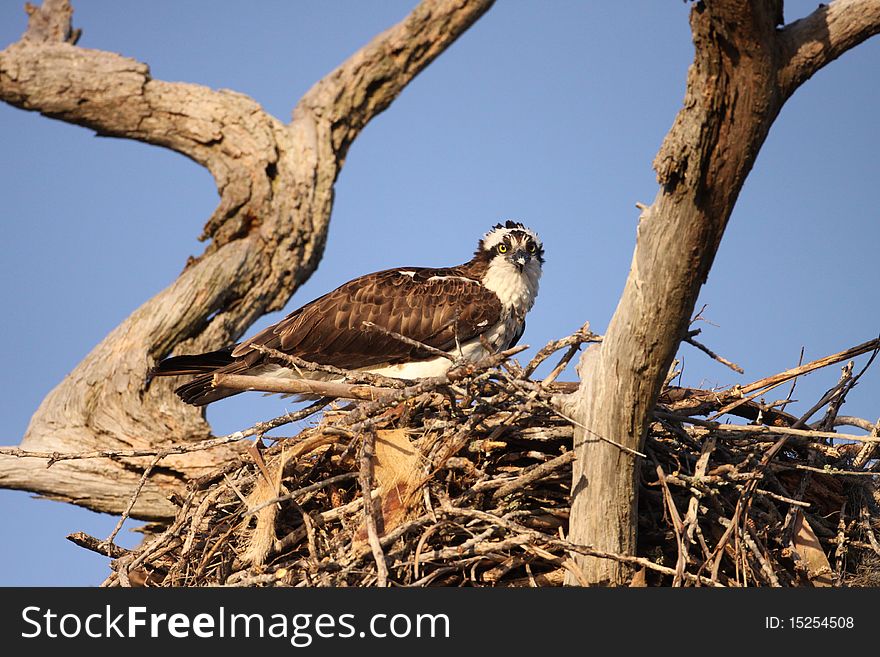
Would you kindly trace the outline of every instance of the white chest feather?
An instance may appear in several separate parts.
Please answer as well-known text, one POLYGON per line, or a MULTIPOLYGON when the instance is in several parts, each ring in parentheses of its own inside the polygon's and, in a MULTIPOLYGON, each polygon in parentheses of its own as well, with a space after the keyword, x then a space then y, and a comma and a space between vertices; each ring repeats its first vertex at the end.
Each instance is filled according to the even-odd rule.
POLYGON ((485 338, 497 348, 505 348, 515 336, 521 333, 526 314, 532 307, 537 296, 539 279, 541 274, 540 266, 535 262, 529 262, 522 271, 503 259, 496 259, 489 267, 483 279, 483 284, 497 295, 502 305, 502 310, 499 323, 485 335, 485 338))
POLYGON ((537 295, 541 269, 537 262, 531 260, 521 272, 505 259, 496 258, 490 265, 483 279, 483 284, 497 295, 502 304, 504 313, 519 315, 522 319, 531 308, 537 295))

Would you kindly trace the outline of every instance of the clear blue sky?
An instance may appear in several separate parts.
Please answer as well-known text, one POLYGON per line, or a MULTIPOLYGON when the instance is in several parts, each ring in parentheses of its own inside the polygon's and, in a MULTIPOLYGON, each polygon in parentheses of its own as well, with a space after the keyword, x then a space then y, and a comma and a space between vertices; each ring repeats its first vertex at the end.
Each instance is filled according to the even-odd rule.
MULTIPOLYGON (((587 320, 601 333, 614 311, 630 263, 638 214, 635 202, 651 203, 657 191, 651 162, 680 105, 692 52, 687 16, 690 5, 679 0, 616 2, 503 0, 413 82, 391 108, 375 119, 355 142, 339 179, 327 250, 319 270, 288 304, 288 311, 359 274, 395 265, 449 265, 467 260, 481 234, 499 219, 520 218, 540 233, 548 259, 539 297, 523 340, 534 347, 570 333, 587 320)), ((218 198, 207 171, 173 152, 135 142, 96 137, 89 131, 0 104, 0 199, 3 338, 0 342, 2 445, 17 444, 41 399, 110 331, 135 308, 173 281, 189 255, 202 252, 196 237, 218 198)), ((753 380, 795 365, 802 345, 808 360, 858 344, 880 333, 877 281, 880 89, 880 40, 874 38, 817 74, 788 103, 774 126, 740 198, 700 302, 708 304, 701 340, 747 369, 740 377, 685 344, 682 351, 685 385, 721 386, 753 380)), ((74 0, 76 26, 84 30, 80 46, 115 51, 147 63, 156 79, 193 82, 247 93, 284 121, 306 89, 380 31, 404 17, 415 1, 162 2, 74 0)), ((107 573, 106 560, 67 543, 64 535, 80 530, 105 538, 116 519, 16 492, 0 491, 0 585, 98 584, 107 573)), ((254 394, 220 402, 207 413, 217 434, 227 433, 280 414, 288 402, 254 394)), ((845 412, 875 420, 880 414, 880 372, 874 370, 851 394, 845 412)), ((794 411, 807 409, 838 378, 837 367, 799 381, 794 411)), ((17 39, 26 26, 22 0, 0 4, 0 49, 17 39)), ((804 15, 817 3, 786 2, 788 20, 804 15)), ((279 319, 281 313, 261 319, 251 332, 279 319)), ((138 535, 123 531, 122 544, 136 545, 138 535)))

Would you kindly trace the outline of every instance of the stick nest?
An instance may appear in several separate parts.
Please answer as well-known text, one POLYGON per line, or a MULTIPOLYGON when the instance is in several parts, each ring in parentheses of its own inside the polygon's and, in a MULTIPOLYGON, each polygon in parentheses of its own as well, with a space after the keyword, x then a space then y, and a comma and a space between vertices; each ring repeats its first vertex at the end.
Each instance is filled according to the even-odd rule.
POLYGON ((588 337, 583 331, 545 347, 525 369, 509 358, 462 369, 450 381, 394 390, 379 400, 326 409, 327 399, 265 425, 274 427, 325 411, 292 437, 264 436, 239 461, 212 475, 191 483, 174 522, 149 535, 138 549, 128 552, 114 546, 113 572, 104 585, 193 586, 558 586, 564 582, 587 583, 574 558, 578 553, 622 561, 633 567, 632 585, 815 586, 880 586, 880 500, 874 442, 833 439, 833 427, 852 424, 878 435, 872 423, 838 414, 844 397, 855 381, 851 366, 824 401, 824 417, 812 425, 756 398, 786 374, 742 388, 714 391, 664 387, 641 456, 624 455, 637 463, 639 477, 638 554, 618 555, 567 541, 575 427, 560 409, 575 385, 530 379, 539 361, 565 348, 562 367, 588 337), (749 420, 737 425, 714 422, 720 412, 749 420), (365 491, 372 491, 365 509, 365 491))

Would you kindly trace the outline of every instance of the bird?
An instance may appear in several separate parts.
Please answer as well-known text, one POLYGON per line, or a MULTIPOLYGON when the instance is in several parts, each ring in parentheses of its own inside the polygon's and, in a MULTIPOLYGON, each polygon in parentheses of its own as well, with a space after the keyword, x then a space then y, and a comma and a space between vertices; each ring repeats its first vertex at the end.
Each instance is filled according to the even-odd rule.
POLYGON ((360 276, 291 312, 285 318, 243 342, 202 354, 172 356, 161 361, 152 369, 152 376, 196 375, 174 391, 183 402, 199 407, 244 391, 212 385, 216 373, 270 376, 283 378, 340 379, 340 375, 291 367, 265 351, 269 348, 319 365, 407 380, 444 375, 456 359, 474 361, 517 344, 525 329, 525 318, 536 300, 544 259, 544 246, 536 233, 517 220, 496 224, 482 236, 470 261, 451 267, 397 267, 360 276), (437 354, 437 349, 446 353, 451 359, 437 354))

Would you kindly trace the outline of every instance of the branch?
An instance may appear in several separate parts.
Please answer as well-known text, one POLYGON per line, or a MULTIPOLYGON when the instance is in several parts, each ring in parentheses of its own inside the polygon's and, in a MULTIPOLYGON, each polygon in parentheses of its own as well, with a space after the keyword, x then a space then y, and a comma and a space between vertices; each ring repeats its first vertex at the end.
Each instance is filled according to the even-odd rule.
POLYGON ((572 451, 568 451, 555 458, 545 462, 541 463, 526 471, 521 475, 511 481, 505 483, 498 488, 491 496, 495 499, 499 499, 504 497, 509 494, 545 477, 573 461, 576 454, 572 451))
POLYGON ((102 555, 115 559, 128 555, 131 551, 114 544, 102 541, 83 532, 79 531, 68 535, 67 539, 79 546, 102 555))
MULTIPOLYGON (((693 337, 696 333, 690 332, 685 336, 684 341, 707 354, 711 358, 721 363, 736 372, 742 374, 744 373, 743 368, 735 363, 719 355, 693 337)), ((699 330, 696 331, 698 334, 699 330)))
POLYGON ((215 374, 212 383, 213 387, 249 391, 260 391, 270 393, 313 395, 338 398, 362 400, 374 400, 382 398, 394 393, 396 389, 329 381, 321 381, 305 379, 280 379, 276 377, 264 376, 222 374, 215 374))
MULTIPOLYGON (((174 351, 181 354, 212 350, 236 341, 259 316, 280 309, 317 268, 325 244, 337 178, 348 147, 371 118, 386 108, 408 83, 490 7, 492 1, 423 0, 405 20, 376 37, 307 93, 298 105, 289 126, 271 116, 247 95, 152 79, 147 65, 114 53, 76 47, 68 0, 46 0, 41 8, 32 10, 29 28, 21 40, 0 51, 0 101, 95 130, 100 134, 144 141, 178 151, 212 171, 221 199, 206 223, 201 238, 210 241, 201 255, 191 259, 177 280, 138 309, 113 331, 46 397, 32 419, 20 448, 30 453, 61 454, 94 451, 154 451, 174 441, 202 441, 212 434, 201 412, 178 402, 171 381, 157 380, 147 386, 147 373, 156 361, 174 351)), ((71 460, 47 470, 39 462, 0 454, 0 486, 29 490, 103 511, 123 512, 128 494, 138 484, 138 475, 122 460, 71 460)), ((173 462, 174 470, 153 471, 132 512, 133 517, 163 518, 174 511, 166 497, 182 489, 188 477, 197 477, 238 456, 234 445, 219 445, 212 450, 183 453, 162 462, 173 462)))
POLYGON ((363 127, 376 115, 385 110, 409 82, 495 4, 493 0, 423 0, 405 19, 373 40, 312 88, 301 100, 294 111, 295 120, 307 112, 317 115, 332 126, 332 144, 338 155, 344 157, 348 147, 363 127))
MULTIPOLYGON (((237 235, 240 229, 216 233, 233 213, 251 209, 252 219, 261 216, 259 201, 270 192, 271 176, 252 176, 254 159, 266 157, 262 170, 278 165, 279 131, 285 128, 247 95, 185 83, 171 83, 153 79, 147 65, 114 53, 73 47, 65 39, 43 38, 43 23, 51 24, 52 33, 70 31, 70 4, 65 0, 53 0, 40 9, 33 10, 29 27, 22 40, 0 53, 0 101, 93 129, 100 135, 129 138, 173 149, 208 168, 215 177, 222 201, 209 220, 201 239, 220 238, 225 242, 237 235)), ((426 0, 399 24, 381 34, 317 84, 301 100, 293 117, 323 124, 331 133, 329 137, 333 159, 343 159, 348 146, 373 117, 387 108, 408 83, 490 7, 492 0, 463 3, 446 0, 426 0)))
POLYGON ((160 449, 96 450, 73 452, 47 452, 8 447, 0 447, 0 455, 22 458, 31 458, 47 460, 45 467, 48 468, 61 461, 90 459, 114 459, 167 456, 205 450, 218 446, 239 441, 254 436, 260 436, 271 430, 305 418, 320 410, 321 406, 314 404, 299 411, 281 416, 269 421, 257 423, 253 427, 226 435, 192 443, 183 443, 160 449))
POLYGON ((380 326, 370 321, 364 321, 360 324, 365 330, 374 332, 391 337, 400 342, 414 348, 437 357, 446 359, 454 363, 456 358, 442 350, 431 346, 380 326))
MULTIPOLYGON (((251 176, 257 160, 268 157, 263 167, 273 164, 277 151, 278 131, 283 127, 248 96, 227 91, 215 91, 200 85, 153 80, 147 65, 115 53, 76 47, 64 40, 34 39, 33 20, 22 40, 0 52, 0 99, 14 106, 95 130, 98 135, 127 138, 165 147, 180 153, 209 169, 215 179, 221 199, 208 224, 216 230, 229 218, 250 203, 253 214, 260 210, 260 202, 269 192, 269 181, 265 175, 251 176)), ((71 10, 68 1, 55 1, 34 12, 31 17, 51 15, 53 10, 67 14, 68 24, 71 10)), ((231 240, 236 232, 232 230, 217 235, 221 244, 231 240)), ((215 237, 213 231, 208 231, 201 238, 215 237)))
POLYGON ((363 432, 362 450, 360 458, 359 482, 363 501, 364 519, 367 531, 369 544, 376 564, 377 572, 377 587, 387 587, 388 569, 386 559, 379 540, 379 530, 377 517, 381 513, 377 508, 377 503, 381 504, 381 500, 372 498, 373 483, 373 462, 375 451, 375 433, 372 429, 363 432))
POLYGON ((573 348, 575 347, 579 349, 582 344, 588 342, 601 342, 602 337, 593 333, 590 329, 590 323, 586 322, 580 329, 573 334, 561 339, 552 341, 540 349, 524 369, 524 374, 526 377, 531 376, 541 363, 554 353, 565 347, 573 348))
MULTIPOLYGON (((837 0, 827 12, 820 9, 809 22, 780 32, 782 2, 778 0, 715 0, 693 4, 690 16, 695 52, 688 76, 684 102, 654 161, 660 190, 651 206, 642 208, 631 268, 619 303, 600 346, 585 350, 578 370, 585 375, 570 404, 579 423, 576 427, 570 527, 572 540, 615 552, 632 553, 636 545, 638 487, 634 462, 602 442, 583 441, 584 435, 599 435, 638 450, 646 436, 654 406, 692 314, 701 285, 705 282, 739 193, 786 98, 815 70, 876 31, 878 0, 837 0), (834 18, 826 25, 830 40, 824 53, 803 64, 804 57, 787 56, 797 73, 785 72, 785 52, 813 37, 822 15, 834 18)), ((591 583, 621 584, 630 580, 626 569, 586 558, 580 564, 591 583)))
POLYGON ((772 376, 766 377, 741 387, 741 393, 746 394, 779 384, 821 368, 851 359, 869 352, 880 350, 880 338, 874 339, 835 354, 823 357, 772 376))
MULTIPOLYGON (((315 395, 330 397, 381 402, 392 399, 402 399, 411 397, 416 390, 420 394, 459 380, 476 372, 496 366, 505 359, 528 348, 528 345, 520 345, 474 362, 463 361, 452 367, 446 374, 434 377, 427 377, 403 387, 386 388, 382 387, 331 381, 321 381, 305 379, 281 379, 269 376, 237 375, 218 373, 213 376, 212 387, 249 391, 259 391, 271 393, 315 395)), ((397 380, 402 384, 408 383, 404 380, 397 380)))
POLYGON ((21 39, 33 42, 50 42, 75 44, 81 35, 81 30, 74 30, 71 23, 72 9, 67 0, 46 0, 40 8, 29 3, 25 3, 25 11, 29 14, 28 27, 21 39))
POLYGON ((668 419, 704 427, 720 432, 729 432, 739 434, 777 435, 792 436, 816 440, 822 439, 845 440, 870 444, 880 443, 880 438, 873 435, 869 436, 839 433, 828 431, 808 430, 785 427, 780 427, 764 425, 743 425, 725 424, 712 421, 701 420, 697 418, 669 413, 662 411, 655 411, 657 417, 668 419))
POLYGON ((782 64, 779 73, 779 85, 787 98, 802 84, 823 67, 872 36, 880 33, 880 0, 836 0, 828 4, 822 4, 808 16, 784 27, 779 36, 780 57, 782 64))

